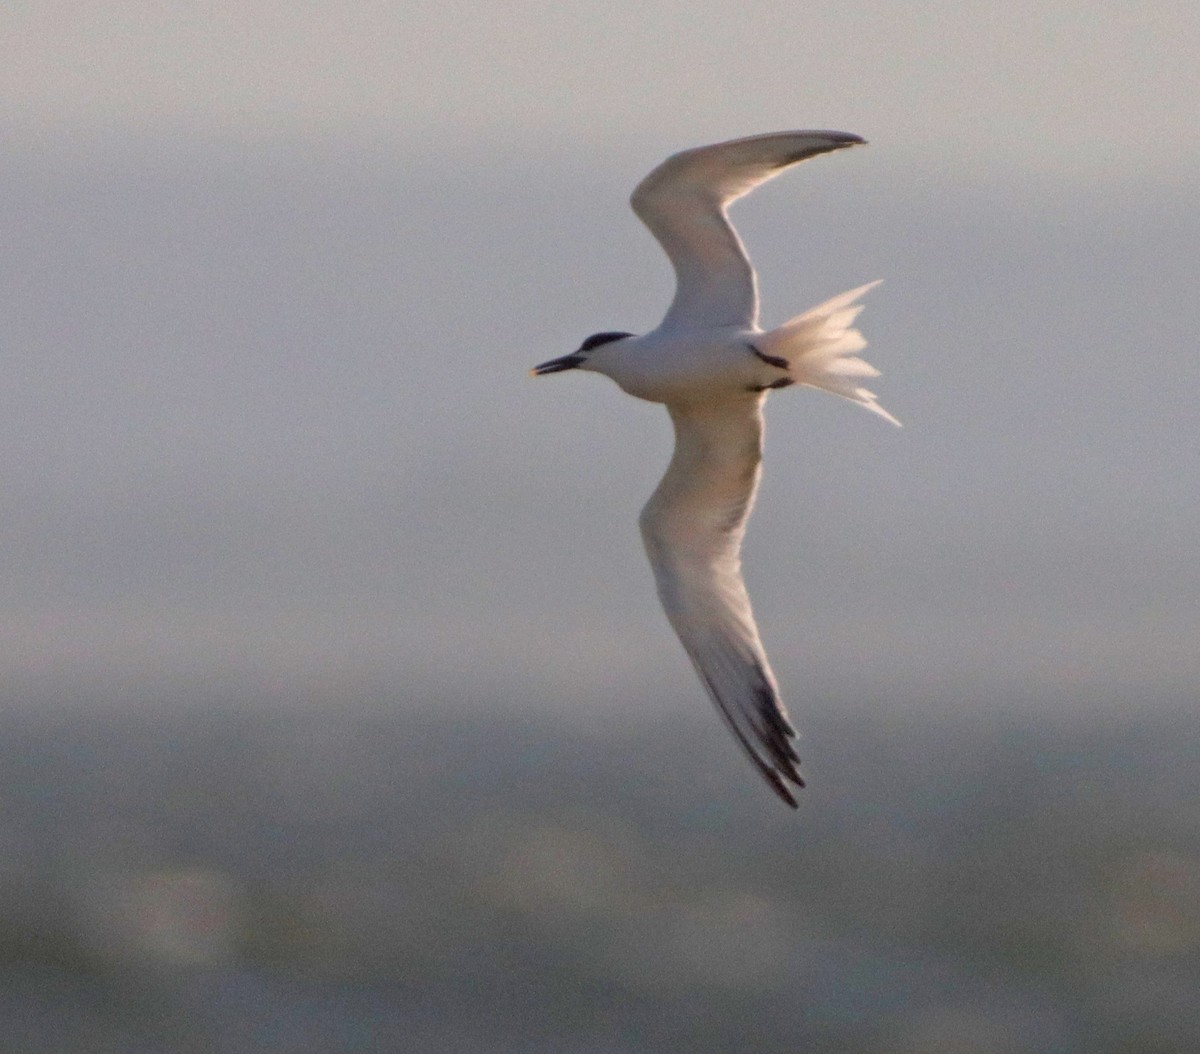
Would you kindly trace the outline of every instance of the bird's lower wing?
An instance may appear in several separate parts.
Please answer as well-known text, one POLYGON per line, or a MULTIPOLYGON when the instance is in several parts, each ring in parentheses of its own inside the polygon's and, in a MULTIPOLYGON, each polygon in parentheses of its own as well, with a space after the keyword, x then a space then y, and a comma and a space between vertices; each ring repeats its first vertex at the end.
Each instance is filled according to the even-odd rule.
POLYGON ((763 424, 760 397, 747 395, 746 399, 716 407, 668 407, 676 432, 675 450, 667 472, 641 514, 640 525, 663 607, 709 694, 761 774, 783 800, 795 808, 793 788, 803 786, 792 741, 795 735, 782 702, 755 624, 740 565, 741 542, 759 481, 763 424))

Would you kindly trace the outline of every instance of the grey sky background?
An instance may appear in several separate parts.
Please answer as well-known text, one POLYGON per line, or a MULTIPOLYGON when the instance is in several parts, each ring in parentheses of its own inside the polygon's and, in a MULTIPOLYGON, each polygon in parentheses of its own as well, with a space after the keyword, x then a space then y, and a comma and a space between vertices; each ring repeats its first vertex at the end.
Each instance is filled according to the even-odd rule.
POLYGON ((626 205, 631 186, 668 152, 707 141, 788 127, 833 127, 863 134, 872 145, 800 167, 736 206, 735 218, 761 274, 765 325, 878 276, 862 318, 883 404, 906 423, 901 432, 819 392, 781 392, 768 405, 767 475, 747 544, 747 574, 766 642, 797 714, 821 701, 1140 703, 1191 698, 1199 672, 1197 392, 1200 388, 1196 98, 1200 11, 1189 4, 661 3, 331 4, 10 4, 0 16, 5 257, 0 279, 6 371, 0 390, 0 501, 4 518, 0 658, 11 699, 137 695, 213 684, 311 699, 363 684, 471 701, 580 699, 614 711, 668 699, 704 702, 656 603, 635 519, 670 455, 666 415, 593 376, 529 381, 526 370, 598 329, 653 327, 671 296, 670 268, 626 205))

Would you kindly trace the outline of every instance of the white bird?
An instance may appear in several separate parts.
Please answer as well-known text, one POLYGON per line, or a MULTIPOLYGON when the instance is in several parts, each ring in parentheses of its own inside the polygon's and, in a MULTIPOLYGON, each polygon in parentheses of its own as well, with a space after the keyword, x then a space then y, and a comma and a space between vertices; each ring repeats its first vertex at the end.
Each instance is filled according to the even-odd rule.
POLYGON ((634 397, 665 404, 675 428, 675 450, 665 475, 640 515, 640 528, 664 610, 714 703, 762 776, 785 802, 796 808, 795 788, 804 786, 792 740, 795 735, 760 639, 741 571, 740 548, 761 473, 763 406, 769 391, 797 384, 823 389, 852 400, 898 425, 859 381, 879 372, 856 355, 867 343, 852 325, 862 306, 856 301, 877 282, 845 292, 765 333, 759 327, 756 275, 725 210, 733 202, 792 165, 812 157, 866 142, 856 135, 832 131, 797 131, 759 135, 684 151, 659 164, 634 190, 630 205, 665 250, 677 275, 677 291, 662 323, 650 333, 602 332, 588 337, 575 352, 533 368, 537 376, 573 369, 603 373, 634 397))

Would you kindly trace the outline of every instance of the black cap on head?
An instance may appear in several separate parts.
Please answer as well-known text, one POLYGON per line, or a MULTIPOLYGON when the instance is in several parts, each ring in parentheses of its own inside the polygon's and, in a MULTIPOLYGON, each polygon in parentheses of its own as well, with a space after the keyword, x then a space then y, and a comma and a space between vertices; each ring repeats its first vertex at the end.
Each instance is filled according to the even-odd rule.
POLYGON ((581 351, 589 351, 601 345, 632 336, 633 334, 627 332, 613 331, 607 331, 594 334, 585 339, 578 350, 581 351))

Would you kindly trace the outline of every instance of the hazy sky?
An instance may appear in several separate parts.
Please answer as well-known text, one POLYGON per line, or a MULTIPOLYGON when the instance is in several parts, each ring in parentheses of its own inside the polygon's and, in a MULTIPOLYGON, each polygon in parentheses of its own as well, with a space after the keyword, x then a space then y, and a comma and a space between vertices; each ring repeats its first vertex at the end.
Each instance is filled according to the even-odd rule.
POLYGON ((766 481, 748 540, 747 571, 765 637, 789 699, 955 699, 1160 698, 1192 692, 1199 674, 1200 573, 1197 569, 1200 180, 1195 123, 1200 11, 1195 4, 725 3, 146 3, 12 3, 0 15, 5 265, 0 277, 6 368, 0 390, 3 628, 0 653, 14 697, 217 683, 312 695, 361 681, 421 687, 432 697, 573 693, 600 706, 702 695, 657 606, 635 519, 670 454, 666 416, 593 376, 528 381, 524 371, 600 328, 650 329, 671 297, 668 265, 626 206, 631 185, 670 151, 716 139, 792 127, 837 127, 864 135, 872 146, 804 165, 737 206, 735 217, 762 275, 765 323, 775 323, 842 289, 882 276, 862 318, 883 404, 907 424, 899 433, 842 401, 804 391, 770 399, 766 481))

